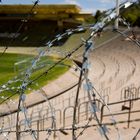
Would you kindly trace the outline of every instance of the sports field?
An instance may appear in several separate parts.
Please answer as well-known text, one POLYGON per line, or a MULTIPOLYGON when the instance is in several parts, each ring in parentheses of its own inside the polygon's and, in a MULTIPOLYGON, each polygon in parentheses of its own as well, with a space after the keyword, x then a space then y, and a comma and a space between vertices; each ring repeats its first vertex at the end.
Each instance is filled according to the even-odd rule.
MULTIPOLYGON (((27 68, 28 69, 34 57, 33 55, 17 54, 11 54, 7 53, 2 56, 1 55, 1 59, 0 80, 0 84, 1 86, 2 84, 1 89, 5 89, 5 87, 4 85, 7 84, 8 81, 13 82, 10 86, 10 88, 14 90, 15 89, 19 86, 20 86, 25 76, 24 77, 27 68), (21 80, 16 82, 17 78, 21 80)), ((33 89, 35 89, 40 88, 40 87, 45 85, 51 81, 57 78, 68 70, 70 68, 65 64, 69 64, 71 62, 66 61, 64 62, 63 62, 59 65, 58 65, 47 74, 35 82, 33 83, 33 87, 31 84, 28 88, 27 94, 28 93, 33 89)), ((51 66, 58 61, 59 61, 59 58, 44 56, 39 62, 36 66, 36 68, 34 69, 32 74, 29 80, 31 81, 34 80, 35 77, 37 77, 44 72, 51 66)), ((5 97, 10 95, 9 89, 6 89, 4 93, 3 91, 1 94, 1 96, 5 96, 5 97)))

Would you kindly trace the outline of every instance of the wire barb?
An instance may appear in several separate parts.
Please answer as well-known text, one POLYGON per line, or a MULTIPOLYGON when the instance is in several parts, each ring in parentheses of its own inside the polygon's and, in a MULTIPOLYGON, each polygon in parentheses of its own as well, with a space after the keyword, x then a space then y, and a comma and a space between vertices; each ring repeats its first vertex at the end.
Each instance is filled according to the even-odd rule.
MULTIPOLYGON (((109 12, 108 12, 106 17, 102 18, 102 20, 91 26, 81 26, 75 29, 71 29, 62 34, 57 35, 54 39, 46 43, 46 46, 43 51, 41 50, 38 55, 32 62, 31 66, 26 70, 24 80, 23 78, 22 83, 20 87, 21 88, 16 91, 16 95, 17 93, 19 94, 19 98, 17 114, 16 127, 16 134, 17 140, 19 140, 21 131, 20 132, 19 125, 20 115, 18 114, 22 111, 24 115, 26 123, 25 127, 29 127, 24 129, 27 129, 23 132, 27 131, 30 132, 30 133, 35 140, 37 140, 36 131, 31 129, 31 126, 30 121, 27 116, 27 109, 25 105, 26 96, 25 95, 25 90, 26 92, 28 86, 32 84, 40 78, 45 75, 49 73, 49 71, 59 64, 63 61, 72 56, 72 54, 79 50, 82 46, 85 46, 85 50, 83 54, 83 62, 82 62, 77 91, 76 95, 74 108, 73 121, 72 128, 65 129, 67 130, 71 130, 72 132, 72 138, 73 140, 77 140, 83 133, 87 128, 89 124, 93 118, 91 117, 90 117, 88 122, 85 126, 81 127, 84 129, 78 134, 80 135, 76 136, 76 132, 78 128, 77 123, 76 116, 77 112, 78 100, 80 89, 84 79, 86 83, 86 88, 88 96, 90 103, 91 112, 91 116, 94 116, 94 118, 98 124, 99 131, 100 131, 107 140, 109 140, 108 136, 107 135, 107 130, 106 126, 101 123, 100 123, 99 119, 97 115, 98 108, 96 104, 96 94, 98 94, 98 92, 95 93, 93 90, 94 88, 88 77, 89 67, 89 54, 94 48, 93 41, 91 40, 94 35, 100 31, 102 31, 105 26, 113 19, 117 18, 117 16, 114 11, 114 9, 109 12), (54 45, 54 43, 62 39, 67 36, 69 36, 74 33, 78 31, 79 32, 89 28, 93 31, 92 32, 88 38, 89 39, 82 39, 83 42, 76 48, 74 49, 70 52, 63 58, 50 67, 44 72, 40 75, 31 81, 30 82, 30 77, 34 69, 34 68, 40 59, 45 53, 43 52, 47 51, 48 52, 50 48, 54 45)), ((52 115, 52 127, 46 130, 48 133, 48 137, 45 139, 49 139, 50 136, 52 131, 63 131, 59 129, 56 129, 56 125, 54 111, 50 103, 49 104, 52 115)), ((36 0, 31 10, 31 13, 33 9, 39 2, 39 0, 36 0)), ((125 4, 120 5, 120 7, 124 6, 125 8, 131 4, 126 3, 128 4, 123 3, 125 4)), ((42 94, 45 98, 47 102, 48 100, 47 95, 43 93, 42 94)), ((105 104, 109 111, 110 111, 104 100, 102 98, 102 103, 105 104)), ((18 30, 18 32, 20 31, 23 25, 22 23, 20 27, 18 30)), ((64 131, 62 132, 66 134, 64 131)), ((7 46, 6 51, 8 48, 7 46)), ((99 96, 101 96, 100 93, 99 96)), ((5 50, 4 53, 6 52, 5 50)))

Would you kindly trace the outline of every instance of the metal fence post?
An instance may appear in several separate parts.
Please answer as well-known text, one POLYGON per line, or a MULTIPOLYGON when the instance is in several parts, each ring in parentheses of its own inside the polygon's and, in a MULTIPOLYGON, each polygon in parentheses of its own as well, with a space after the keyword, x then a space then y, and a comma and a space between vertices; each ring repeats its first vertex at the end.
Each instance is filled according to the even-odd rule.
POLYGON ((132 104, 131 100, 131 98, 129 102, 129 106, 128 119, 128 124, 127 126, 129 129, 130 125, 131 113, 131 102, 132 104))

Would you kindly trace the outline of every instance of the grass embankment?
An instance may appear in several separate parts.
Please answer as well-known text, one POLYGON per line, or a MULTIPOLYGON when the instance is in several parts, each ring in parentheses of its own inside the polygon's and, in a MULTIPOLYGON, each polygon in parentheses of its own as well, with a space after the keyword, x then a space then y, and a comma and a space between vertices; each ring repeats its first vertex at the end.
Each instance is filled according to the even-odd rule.
MULTIPOLYGON (((7 81, 11 79, 15 76, 19 77, 21 79, 19 80, 23 80, 25 76, 24 77, 25 73, 21 76, 22 75, 18 75, 18 72, 25 72, 28 67, 30 66, 32 61, 31 61, 34 57, 35 56, 28 55, 10 54, 7 53, 2 56, 0 62, 1 60, 0 73, 0 85, 2 85, 6 83, 7 81), (14 69, 14 64, 18 62, 23 62, 21 61, 26 60, 25 63, 21 63, 20 65, 16 66, 16 72, 14 69)), ((34 89, 37 89, 45 85, 51 81, 57 78, 61 75, 65 73, 68 69, 67 64, 70 64, 70 61, 66 61, 58 65, 52 69, 49 73, 43 76, 35 82, 32 85, 28 86, 27 93, 34 89)), ((37 77, 43 73, 51 66, 58 61, 59 61, 59 58, 49 57, 50 56, 46 56, 42 58, 36 66, 36 68, 34 69, 32 74, 30 78, 30 81, 34 80, 37 77)), ((14 89, 22 84, 22 81, 18 81, 19 82, 15 82, 7 87, 12 88, 14 87, 14 89)), ((6 97, 11 95, 14 94, 9 91, 11 90, 9 90, 2 92, 1 95, 6 97)))

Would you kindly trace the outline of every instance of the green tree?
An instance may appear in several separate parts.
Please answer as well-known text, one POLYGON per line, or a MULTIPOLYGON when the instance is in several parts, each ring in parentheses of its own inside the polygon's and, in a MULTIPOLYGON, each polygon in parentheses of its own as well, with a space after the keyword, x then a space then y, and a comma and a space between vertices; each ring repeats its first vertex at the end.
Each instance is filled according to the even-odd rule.
POLYGON ((140 25, 139 21, 140 15, 140 0, 139 1, 139 2, 135 4, 126 10, 122 15, 122 16, 126 18, 129 23, 134 26, 139 26, 140 25))
POLYGON ((85 22, 89 24, 91 23, 95 23, 95 21, 96 21, 94 16, 90 16, 92 17, 86 18, 85 22))
POLYGON ((131 13, 129 13, 126 18, 133 26, 137 20, 137 16, 131 13))
POLYGON ((103 13, 99 10, 97 10, 95 16, 94 15, 95 19, 96 23, 100 18, 102 14, 103 13))

